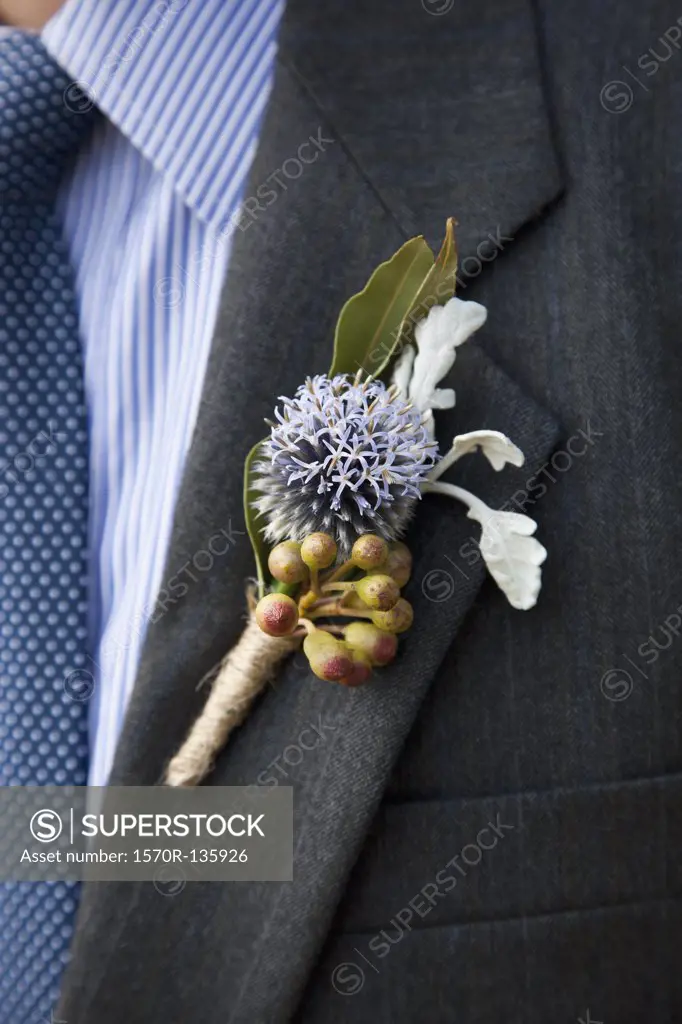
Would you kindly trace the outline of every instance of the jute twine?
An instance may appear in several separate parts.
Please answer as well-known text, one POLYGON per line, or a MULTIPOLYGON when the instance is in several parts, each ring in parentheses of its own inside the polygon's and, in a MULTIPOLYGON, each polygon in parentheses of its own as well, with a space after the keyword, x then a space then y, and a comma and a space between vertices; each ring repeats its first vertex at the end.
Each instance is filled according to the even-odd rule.
POLYGON ((213 684, 210 696, 179 751, 169 763, 164 784, 174 787, 189 787, 198 785, 210 772, 216 757, 223 748, 232 732, 242 723, 255 699, 265 686, 282 660, 299 647, 301 638, 276 638, 266 635, 258 626, 251 611, 248 623, 238 642, 223 659, 213 684))

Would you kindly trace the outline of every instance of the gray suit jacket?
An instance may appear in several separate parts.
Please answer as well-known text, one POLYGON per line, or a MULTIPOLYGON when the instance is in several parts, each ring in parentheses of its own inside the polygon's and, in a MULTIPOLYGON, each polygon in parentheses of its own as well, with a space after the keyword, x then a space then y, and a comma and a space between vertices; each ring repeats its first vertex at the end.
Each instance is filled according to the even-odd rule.
MULTIPOLYGON (((448 501, 427 497, 409 541, 417 559, 410 591, 418 624, 379 681, 354 693, 312 679, 301 656, 294 658, 223 753, 210 782, 222 785, 274 780, 295 786, 295 881, 287 884, 190 884, 174 898, 162 897, 150 883, 86 886, 60 1013, 69 1024, 370 1024, 489 1024, 544 1021, 669 1022, 682 1019, 682 989, 673 958, 680 942, 682 791, 679 714, 682 499, 680 304, 681 261, 682 56, 672 44, 653 72, 639 59, 675 21, 663 0, 632 3, 544 0, 438 1, 289 0, 274 91, 248 190, 251 212, 238 229, 167 563, 167 581, 221 528, 243 529, 240 492, 243 460, 278 395, 292 393, 306 373, 326 370, 337 311, 377 264, 414 233, 438 244, 448 214, 459 219, 460 296, 482 301, 490 311, 479 341, 461 349, 453 374, 458 406, 441 417, 441 437, 483 426, 506 431, 527 454, 526 467, 494 475, 483 459, 468 459, 457 478, 497 506, 527 504, 550 551, 539 606, 529 614, 511 610, 474 555, 472 523, 448 501), (330 140, 298 178, 280 170, 310 136, 330 140)), ((239 635, 252 556, 245 535, 151 626, 112 778, 123 784, 155 784, 205 697, 195 684, 239 635)))

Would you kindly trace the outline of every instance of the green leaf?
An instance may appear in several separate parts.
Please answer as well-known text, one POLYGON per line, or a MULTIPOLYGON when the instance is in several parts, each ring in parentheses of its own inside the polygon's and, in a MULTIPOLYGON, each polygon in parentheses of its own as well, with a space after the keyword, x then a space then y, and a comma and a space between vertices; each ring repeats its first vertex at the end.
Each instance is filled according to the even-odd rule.
MULTIPOLYGON (((435 305, 444 305, 455 293, 458 259, 454 233, 455 222, 453 218, 447 218, 445 236, 438 257, 423 281, 400 326, 398 341, 400 351, 412 341, 416 323, 427 316, 430 309, 435 305)), ((387 367, 387 359, 377 371, 377 377, 387 367)))
POLYGON ((250 451, 245 461, 244 470, 244 514, 247 529, 254 553, 257 573, 259 598, 264 597, 266 582, 266 571, 269 549, 262 532, 262 528, 266 525, 266 521, 257 511, 254 505, 257 493, 252 480, 253 464, 264 441, 259 441, 250 451))
POLYGON ((398 342, 401 326, 414 303, 428 274, 434 263, 434 256, 423 237, 419 236, 406 242, 394 256, 375 270, 363 290, 349 299, 342 308, 336 328, 333 361, 329 372, 330 376, 340 373, 354 374, 361 368, 376 377, 390 359, 398 342))

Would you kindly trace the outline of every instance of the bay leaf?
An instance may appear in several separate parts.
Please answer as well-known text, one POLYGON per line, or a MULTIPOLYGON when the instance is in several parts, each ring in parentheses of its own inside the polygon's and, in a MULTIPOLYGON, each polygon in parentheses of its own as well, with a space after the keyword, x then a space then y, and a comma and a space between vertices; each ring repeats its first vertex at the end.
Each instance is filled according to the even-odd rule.
MULTIPOLYGON (((439 254, 423 281, 401 323, 398 334, 397 344, 394 351, 399 351, 412 342, 415 324, 425 318, 433 305, 443 305, 455 294, 458 259, 454 230, 456 221, 451 217, 447 219, 445 235, 439 254)), ((387 368, 388 360, 386 360, 377 371, 377 377, 387 368)))
POLYGON ((342 308, 336 327, 333 358, 329 376, 341 373, 354 374, 360 369, 373 376, 377 376, 390 359, 399 340, 401 326, 412 308, 434 263, 434 255, 422 235, 409 240, 387 261, 381 264, 372 274, 363 290, 350 298, 342 308))

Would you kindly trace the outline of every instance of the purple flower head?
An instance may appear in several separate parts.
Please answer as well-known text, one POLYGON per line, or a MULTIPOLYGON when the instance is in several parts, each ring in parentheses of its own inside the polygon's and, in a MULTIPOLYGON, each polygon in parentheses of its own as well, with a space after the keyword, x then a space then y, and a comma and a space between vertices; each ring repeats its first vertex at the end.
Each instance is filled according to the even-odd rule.
POLYGON ((331 379, 323 375, 307 379, 292 399, 281 397, 282 407, 275 410, 276 420, 256 468, 255 488, 262 493, 255 505, 268 522, 265 532, 268 541, 300 540, 315 530, 330 533, 345 554, 359 534, 372 531, 391 541, 402 535, 420 495, 420 486, 437 459, 437 446, 423 423, 422 415, 393 388, 371 378, 362 383, 340 374, 331 379))

